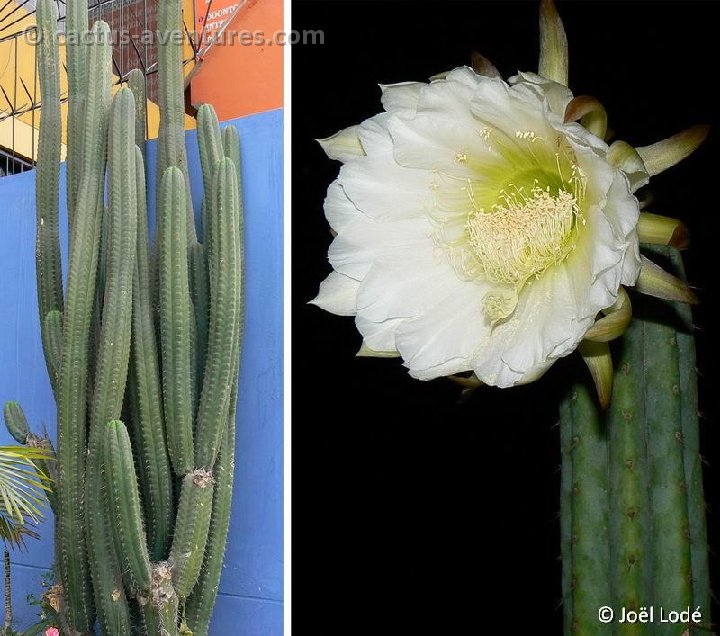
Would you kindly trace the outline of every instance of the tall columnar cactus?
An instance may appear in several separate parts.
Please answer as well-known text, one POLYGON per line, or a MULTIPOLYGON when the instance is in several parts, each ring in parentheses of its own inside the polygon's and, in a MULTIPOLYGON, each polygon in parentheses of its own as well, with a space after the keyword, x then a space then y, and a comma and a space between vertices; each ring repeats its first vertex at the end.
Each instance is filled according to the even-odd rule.
MULTIPOLYGON (((698 439, 697 379, 692 321, 688 305, 680 303, 669 304, 637 296, 634 302, 635 318, 620 342, 612 400, 608 412, 600 412, 592 389, 584 385, 576 386, 561 408, 562 476, 561 516, 565 634, 679 634, 683 629, 675 623, 660 623, 659 610, 701 609, 703 623, 691 633, 703 634, 710 624, 710 596, 704 502, 698 439), (639 611, 641 607, 656 609, 655 624, 599 622, 598 613, 601 607, 639 611)), ((655 247, 654 256, 667 259, 679 275, 684 274, 678 250, 655 247)))
MULTIPOLYGON (((42 116, 37 176, 37 277, 43 347, 58 409, 56 466, 43 469, 55 478, 51 502, 56 516, 57 575, 61 590, 63 634, 90 635, 97 620, 104 635, 177 635, 190 626, 195 636, 206 634, 217 593, 229 523, 235 448, 235 419, 243 314, 243 239, 239 137, 234 127, 222 132, 211 106, 201 107, 199 133, 204 185, 202 243, 198 242, 189 187, 184 132, 181 11, 178 0, 161 0, 159 10, 159 76, 161 117, 157 190, 145 181, 145 77, 134 71, 112 98, 111 51, 108 25, 96 21, 88 35, 86 0, 68 0, 67 49, 70 109, 68 117, 68 165, 69 265, 63 294, 59 229, 60 96, 56 14, 52 0, 38 0, 38 61, 42 94, 42 116), (156 245, 148 245, 147 197, 158 200, 156 245)), ((19 404, 7 403, 4 414, 10 432, 22 443, 51 447, 49 439, 32 435, 19 404)))

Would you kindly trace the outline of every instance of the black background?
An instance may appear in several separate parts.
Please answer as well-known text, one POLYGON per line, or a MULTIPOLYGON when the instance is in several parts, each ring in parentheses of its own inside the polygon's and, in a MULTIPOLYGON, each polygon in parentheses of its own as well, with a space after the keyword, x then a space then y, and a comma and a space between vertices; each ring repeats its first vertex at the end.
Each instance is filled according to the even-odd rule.
MULTIPOLYGON (((405 634, 421 630, 441 634, 525 632, 529 628, 561 634, 558 504, 560 458, 556 403, 569 382, 587 373, 575 355, 558 363, 539 383, 508 390, 486 389, 461 402, 458 388, 445 380, 422 382, 411 379, 399 361, 354 358, 361 341, 351 318, 337 317, 307 304, 330 269, 326 252, 331 239, 322 209, 326 189, 340 168, 313 142, 380 111, 379 84, 416 80, 468 63, 473 48, 490 58, 505 76, 537 68, 537 3, 520 2, 297 2, 293 3, 293 29, 323 29, 325 45, 295 45, 292 52, 292 207, 293 625, 306 634, 405 634)), ((562 2, 558 5, 568 33, 570 52, 570 85, 575 94, 596 95, 605 105, 617 136, 636 146, 651 143, 696 123, 715 124, 709 140, 694 156, 652 181, 655 212, 683 218, 693 231, 693 245, 685 256, 691 283, 698 287, 702 302, 697 311, 702 422, 711 546, 718 547, 718 411, 716 377, 718 339, 716 314, 719 198, 717 105, 709 93, 717 87, 718 40, 714 2, 562 2)), ((717 555, 712 554, 714 589, 719 590, 717 555)))

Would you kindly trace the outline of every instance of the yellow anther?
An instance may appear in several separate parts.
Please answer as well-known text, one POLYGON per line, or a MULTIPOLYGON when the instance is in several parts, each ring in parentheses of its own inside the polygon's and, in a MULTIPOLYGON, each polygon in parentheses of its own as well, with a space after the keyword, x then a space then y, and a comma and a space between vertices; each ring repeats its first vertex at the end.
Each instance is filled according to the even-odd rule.
POLYGON ((561 261, 572 247, 568 240, 579 212, 578 203, 573 195, 561 189, 555 196, 547 190, 536 186, 527 194, 515 187, 509 192, 510 187, 499 196, 500 202, 487 211, 483 209, 472 212, 466 226, 471 247, 487 278, 495 282, 507 284, 515 288, 521 287, 529 277, 541 273, 552 265, 561 261))

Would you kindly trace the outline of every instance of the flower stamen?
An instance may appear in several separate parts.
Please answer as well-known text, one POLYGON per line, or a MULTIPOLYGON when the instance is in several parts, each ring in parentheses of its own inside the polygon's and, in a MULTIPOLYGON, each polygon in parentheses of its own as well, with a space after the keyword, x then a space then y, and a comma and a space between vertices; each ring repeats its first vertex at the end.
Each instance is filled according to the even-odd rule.
POLYGON ((466 224, 470 245, 487 279, 519 289, 532 276, 538 276, 549 267, 561 261, 571 249, 568 239, 571 235, 579 210, 578 199, 565 189, 552 194, 549 186, 544 189, 537 184, 527 193, 524 188, 510 184, 500 194, 498 203, 489 210, 478 209, 471 213, 466 224))

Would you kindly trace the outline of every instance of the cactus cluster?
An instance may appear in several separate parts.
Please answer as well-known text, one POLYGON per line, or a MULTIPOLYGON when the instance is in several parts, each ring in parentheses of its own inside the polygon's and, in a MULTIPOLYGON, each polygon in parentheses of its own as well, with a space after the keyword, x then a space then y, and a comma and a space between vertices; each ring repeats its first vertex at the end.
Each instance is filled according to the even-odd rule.
MULTIPOLYGON (((599 410, 591 388, 579 384, 562 403, 560 424, 562 451, 561 512, 563 603, 566 634, 704 634, 710 630, 710 595, 706 522, 700 459, 695 350, 690 309, 686 303, 664 303, 638 295, 634 305, 635 318, 620 341, 612 399, 607 413, 599 410), (655 608, 655 624, 598 622, 599 608, 612 607, 618 620, 622 607, 627 611, 655 608), (702 614, 689 631, 674 623, 660 623, 659 609, 680 611, 689 608, 702 614)), ((664 259, 678 275, 683 276, 682 258, 676 248, 647 247, 657 259, 664 259)))
MULTIPOLYGON (((240 185, 240 142, 236 128, 221 130, 212 108, 206 105, 199 109, 198 132, 203 176, 202 243, 198 242, 186 160, 182 58, 182 20, 179 0, 160 0, 158 14, 160 120, 156 193, 149 193, 145 177, 145 77, 134 70, 113 97, 109 27, 99 20, 88 30, 87 0, 68 0, 66 33, 69 106, 67 128, 67 197, 69 249, 67 280, 63 286, 59 228, 59 182, 61 130, 57 20, 53 0, 38 0, 38 66, 43 100, 37 178, 37 285, 44 354, 57 406, 57 445, 55 466, 45 468, 54 480, 50 502, 56 516, 56 576, 61 595, 62 632, 71 635, 91 634, 97 621, 106 636, 206 634, 218 589, 230 513, 235 443, 235 415, 243 318, 243 230, 240 185), (149 241, 147 196, 157 200, 157 230, 153 246, 149 241)), ((51 441, 31 434, 19 404, 5 406, 7 428, 20 443, 49 446, 51 441)))

